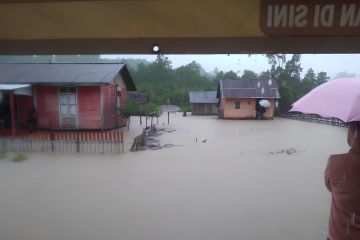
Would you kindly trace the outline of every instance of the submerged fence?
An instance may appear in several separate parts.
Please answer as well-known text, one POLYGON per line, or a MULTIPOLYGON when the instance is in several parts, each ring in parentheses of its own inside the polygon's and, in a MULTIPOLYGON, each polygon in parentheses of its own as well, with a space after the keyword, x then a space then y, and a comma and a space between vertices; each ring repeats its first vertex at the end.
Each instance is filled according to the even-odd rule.
POLYGON ((318 115, 309 114, 295 113, 288 113, 290 114, 285 114, 281 116, 281 117, 289 119, 304 121, 318 123, 323 124, 327 124, 337 126, 345 127, 346 125, 346 123, 339 119, 335 118, 325 118, 318 115))
POLYGON ((133 152, 141 150, 145 145, 146 140, 146 136, 151 136, 157 132, 157 127, 156 129, 155 125, 150 126, 152 127, 145 128, 141 134, 139 136, 135 137, 134 141, 130 150, 131 151, 133 152))
POLYGON ((55 132, 42 131, 28 134, 19 134, 15 136, 11 136, 8 134, 0 133, 0 149, 4 150, 25 151, 38 151, 43 152, 66 153, 117 153, 124 152, 124 146, 123 133, 118 131, 100 132, 55 132))

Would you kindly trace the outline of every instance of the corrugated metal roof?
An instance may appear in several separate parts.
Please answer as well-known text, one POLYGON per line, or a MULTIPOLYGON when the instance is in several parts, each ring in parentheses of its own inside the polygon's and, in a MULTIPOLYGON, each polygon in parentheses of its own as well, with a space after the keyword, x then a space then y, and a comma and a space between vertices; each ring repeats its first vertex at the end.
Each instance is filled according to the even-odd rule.
POLYGON ((221 97, 228 98, 281 98, 278 90, 278 86, 275 80, 269 79, 245 79, 241 78, 239 79, 224 79, 219 81, 218 97, 223 96, 221 97))
POLYGON ((189 97, 190 103, 218 103, 217 94, 217 92, 215 91, 189 91, 189 97))
POLYGON ((110 83, 119 72, 128 86, 130 86, 130 90, 136 90, 134 85, 125 65, 120 63, 47 63, 43 64, 33 63, 0 63, 0 83, 5 84, 54 84, 52 83, 61 84, 103 84, 110 83))

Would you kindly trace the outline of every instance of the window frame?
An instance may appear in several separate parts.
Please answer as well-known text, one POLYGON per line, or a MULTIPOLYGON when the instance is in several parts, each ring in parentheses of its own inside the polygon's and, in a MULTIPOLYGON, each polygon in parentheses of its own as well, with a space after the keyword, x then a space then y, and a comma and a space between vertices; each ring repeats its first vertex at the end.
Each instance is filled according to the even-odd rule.
POLYGON ((73 86, 61 86, 63 87, 59 87, 59 113, 60 117, 77 117, 78 115, 78 105, 77 88, 73 86), (67 113, 65 114, 64 114, 62 109, 64 105, 67 113), (75 113, 73 115, 71 109, 75 109, 75 113), (66 101, 63 101, 63 100, 65 96, 66 101), (66 102, 66 103, 63 102, 67 101, 66 102))

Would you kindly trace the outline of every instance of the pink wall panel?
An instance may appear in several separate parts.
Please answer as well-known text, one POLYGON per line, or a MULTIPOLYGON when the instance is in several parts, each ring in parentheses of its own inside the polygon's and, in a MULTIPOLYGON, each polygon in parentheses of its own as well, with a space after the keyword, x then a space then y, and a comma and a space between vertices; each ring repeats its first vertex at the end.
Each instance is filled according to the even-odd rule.
POLYGON ((226 99, 224 105, 224 118, 254 118, 255 111, 256 101, 255 99, 226 99), (238 102, 236 101, 240 101, 240 109, 235 109, 235 102, 238 102))
POLYGON ((264 114, 264 118, 265 118, 269 119, 274 117, 275 103, 275 99, 267 99, 269 100, 271 105, 270 106, 266 111, 264 114))
MULTIPOLYGON (((119 116, 118 112, 117 101, 117 92, 116 85, 105 85, 107 86, 102 86, 103 104, 103 128, 105 129, 109 129, 114 128, 119 126, 118 116, 119 116)), ((123 96, 123 94, 120 95, 123 96)))
POLYGON ((54 86, 34 86, 35 91, 37 116, 37 128, 59 128, 59 104, 58 87, 54 86))
POLYGON ((103 129, 108 129, 110 128, 109 105, 109 86, 107 85, 105 86, 101 86, 103 102, 103 129))
POLYGON ((99 129, 101 128, 100 95, 100 86, 78 86, 77 89, 78 106, 79 126, 80 129, 99 129))
POLYGON ((109 104, 110 124, 109 122, 110 128, 114 128, 117 127, 118 110, 117 107, 117 92, 116 85, 110 85, 109 88, 109 104))
MULTIPOLYGON (((224 118, 234 118, 232 119, 241 118, 254 118, 255 116, 256 103, 256 99, 226 99, 222 98, 220 104, 220 109, 224 114, 224 118), (235 109, 235 103, 236 101, 240 101, 240 109, 235 109)), ((274 114, 275 104, 275 100, 273 99, 267 99, 269 100, 271 104, 270 108, 266 110, 264 114, 264 118, 273 118, 274 114)))

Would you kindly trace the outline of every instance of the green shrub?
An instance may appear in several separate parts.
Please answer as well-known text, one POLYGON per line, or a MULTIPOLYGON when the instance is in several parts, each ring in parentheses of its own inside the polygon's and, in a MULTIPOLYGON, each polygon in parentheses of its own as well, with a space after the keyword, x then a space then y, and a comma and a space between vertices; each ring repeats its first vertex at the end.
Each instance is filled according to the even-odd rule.
POLYGON ((139 112, 140 108, 139 104, 134 101, 131 99, 127 99, 125 103, 125 106, 121 108, 119 108, 120 115, 123 117, 128 118, 132 116, 133 116, 139 112))
POLYGON ((145 114, 150 117, 158 117, 162 114, 161 107, 158 105, 154 103, 151 102, 145 105, 145 114))
POLYGON ((15 162, 19 162, 23 161, 27 159, 26 155, 20 153, 16 153, 16 155, 11 159, 15 162))
POLYGON ((180 111, 181 112, 191 112, 191 106, 185 105, 186 106, 181 106, 180 111))

